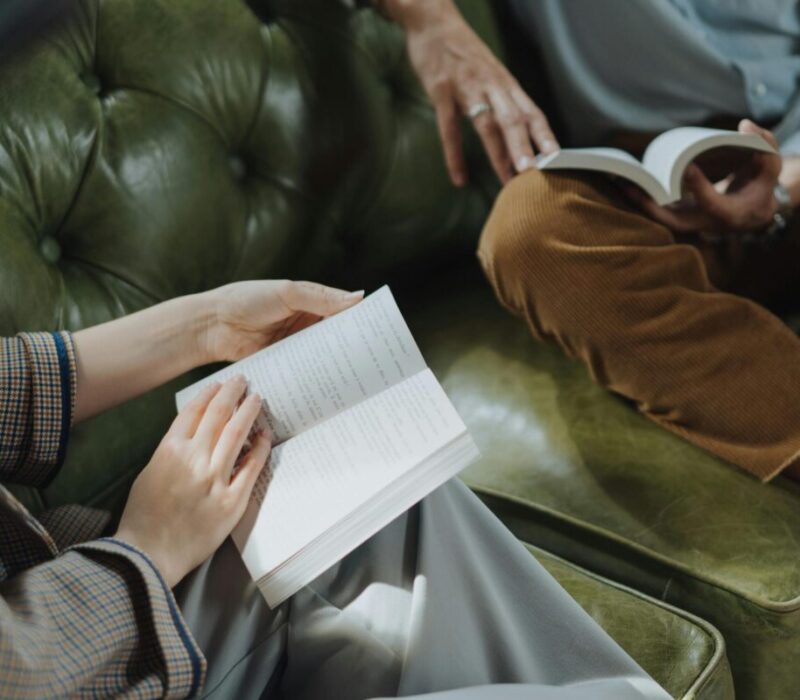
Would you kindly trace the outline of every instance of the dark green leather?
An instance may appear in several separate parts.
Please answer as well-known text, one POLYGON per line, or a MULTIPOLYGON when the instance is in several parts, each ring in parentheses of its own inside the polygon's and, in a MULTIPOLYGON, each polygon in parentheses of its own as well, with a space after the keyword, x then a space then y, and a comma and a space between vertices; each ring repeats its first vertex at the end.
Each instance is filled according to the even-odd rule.
MULTIPOLYGON (((400 30, 368 10, 354 13, 333 0, 294 0, 259 4, 260 22, 242 0, 84 0, 70 25, 0 68, 0 277, 0 334, 59 327, 75 329, 127 313, 164 299, 244 278, 311 278, 361 288, 415 263, 416 270, 457 249, 472 249, 493 192, 479 180, 460 192, 450 186, 440 156, 434 118, 407 64, 400 30)), ((172 416, 172 386, 76 428, 64 471, 45 492, 23 494, 28 504, 53 506, 78 500, 105 505, 119 500, 119 486, 145 463, 172 416)), ((487 4, 471 2, 465 9, 490 43, 497 45, 487 4)), ((470 161, 481 154, 473 138, 467 144, 470 161)), ((474 168, 490 184, 487 169, 474 168)))
POLYGON ((577 563, 693 613, 713 623, 725 637, 739 698, 794 698, 800 646, 800 489, 786 479, 767 486, 648 422, 623 401, 594 385, 581 364, 566 359, 559 350, 532 341, 523 323, 499 309, 477 269, 460 280, 440 281, 431 293, 437 303, 421 307, 411 317, 412 328, 429 363, 439 377, 479 445, 484 459, 465 473, 465 479, 522 540, 534 542, 577 563))
POLYGON ((528 549, 588 613, 655 679, 675 698, 714 700, 731 700, 734 696, 733 685, 722 636, 714 627, 697 617, 580 568, 539 548, 528 545, 528 549))
MULTIPOLYGON (((370 11, 353 12, 334 0, 280 0, 258 3, 259 18, 240 0, 83 0, 71 23, 0 68, 0 333, 57 328, 79 329, 169 298, 245 277, 307 277, 359 289, 390 281, 407 301, 428 277, 439 277, 443 261, 456 268, 471 256, 496 185, 475 138, 465 129, 473 184, 457 192, 447 182, 433 115, 405 61, 401 33, 370 11)), ((482 469, 504 480, 513 466, 528 471, 517 479, 521 499, 532 498, 527 486, 560 473, 591 501, 592 474, 584 467, 576 480, 570 469, 581 460, 560 448, 565 431, 556 401, 541 404, 540 384, 553 388, 577 376, 573 367, 535 347, 484 295, 472 300, 460 289, 446 288, 426 301, 435 332, 425 342, 462 411, 475 428, 489 459, 472 476, 478 480, 482 469), (508 342, 521 353, 505 365, 492 349, 508 342), (513 416, 499 410, 498 389, 517 405, 513 416), (509 444, 486 442, 491 431, 509 438, 509 444), (465 334, 465 315, 482 323, 465 334), (539 357, 550 358, 544 370, 535 368, 539 357)), ((173 415, 173 391, 192 379, 183 379, 75 428, 65 469, 45 491, 17 490, 34 510, 77 501, 118 509, 133 474, 145 464, 173 415)), ((695 622, 656 644, 649 612, 642 620, 627 617, 624 645, 668 687, 681 690, 712 666, 711 627, 695 622)), ((614 626, 605 589, 599 584, 574 590, 603 624, 614 626)), ((487 2, 463 1, 466 15, 492 46, 499 48, 487 2)), ((620 457, 618 443, 630 436, 612 422, 605 438, 591 442, 600 465, 620 457)), ((638 444, 632 436, 619 473, 649 462, 650 432, 638 444)), ((720 659, 696 697, 725 698, 726 669, 720 659)), ((588 421, 609 399, 587 387, 588 401, 572 407, 576 422, 588 421)), ((662 464, 666 473, 688 453, 672 441, 662 464)), ((569 512, 574 503, 551 489, 551 509, 569 512)), ((544 529, 528 541, 549 542, 551 531, 544 529)), ((622 500, 634 486, 621 481, 622 500)), ((748 492, 754 500, 763 493, 754 484, 748 492)), ((620 407, 630 425, 641 426, 620 407)))

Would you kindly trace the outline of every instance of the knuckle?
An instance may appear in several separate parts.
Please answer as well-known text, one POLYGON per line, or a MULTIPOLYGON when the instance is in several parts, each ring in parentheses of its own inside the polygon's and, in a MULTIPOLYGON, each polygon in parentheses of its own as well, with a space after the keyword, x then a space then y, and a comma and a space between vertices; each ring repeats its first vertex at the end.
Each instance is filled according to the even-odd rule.
POLYGON ((431 95, 438 97, 442 97, 448 94, 451 90, 452 85, 450 80, 445 76, 438 76, 431 81, 430 85, 431 95))
POLYGON ((249 431, 245 425, 241 423, 237 423, 235 424, 231 424, 229 428, 232 439, 237 442, 242 441, 247 435, 249 431))
POLYGON ((210 416, 217 421, 228 421, 231 412, 229 404, 221 402, 216 402, 209 407, 210 416))
POLYGON ((492 136, 495 128, 495 123, 491 116, 486 113, 473 121, 474 128, 483 139, 486 139, 492 136))
POLYGON ((173 458, 178 456, 181 452, 181 442, 172 436, 167 436, 161 441, 160 449, 163 455, 168 458, 173 458))
POLYGON ((212 471, 208 469, 195 470, 195 483, 202 493, 207 494, 211 493, 214 488, 216 480, 212 471))
POLYGON ((522 126, 524 125, 525 121, 524 115, 518 111, 514 110, 504 112, 498 115, 498 123, 504 128, 510 128, 522 126))

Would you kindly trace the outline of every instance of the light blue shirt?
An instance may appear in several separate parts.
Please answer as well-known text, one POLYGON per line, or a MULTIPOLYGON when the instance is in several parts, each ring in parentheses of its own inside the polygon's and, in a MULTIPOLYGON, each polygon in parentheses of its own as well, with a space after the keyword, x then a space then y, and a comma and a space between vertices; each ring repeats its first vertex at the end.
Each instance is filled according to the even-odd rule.
POLYGON ((758 122, 786 121, 778 131, 784 152, 800 153, 800 4, 797 0, 510 0, 520 22, 541 49, 565 121, 571 145, 600 145, 607 141, 609 133, 620 130, 656 132, 687 124, 699 124, 717 116, 747 116, 758 122))

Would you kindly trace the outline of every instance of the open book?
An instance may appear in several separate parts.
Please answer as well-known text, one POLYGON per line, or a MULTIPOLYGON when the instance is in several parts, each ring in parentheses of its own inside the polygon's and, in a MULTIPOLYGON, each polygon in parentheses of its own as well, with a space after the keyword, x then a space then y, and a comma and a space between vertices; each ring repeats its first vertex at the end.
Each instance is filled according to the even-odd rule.
POLYGON ((242 373, 265 401, 263 416, 273 434, 273 449, 269 462, 258 479, 248 509, 232 535, 247 568, 271 607, 278 605, 477 458, 478 450, 443 390, 425 362, 387 286, 353 307, 318 323, 212 375, 176 394, 179 410, 206 384, 242 373))
POLYGON ((627 179, 640 187, 658 204, 663 206, 681 199, 681 185, 684 172, 688 165, 702 153, 722 147, 748 149, 767 152, 776 152, 761 136, 730 131, 698 127, 681 127, 664 132, 653 140, 646 149, 641 162, 623 150, 612 148, 596 148, 564 149, 537 159, 539 170, 577 169, 601 171, 627 179))

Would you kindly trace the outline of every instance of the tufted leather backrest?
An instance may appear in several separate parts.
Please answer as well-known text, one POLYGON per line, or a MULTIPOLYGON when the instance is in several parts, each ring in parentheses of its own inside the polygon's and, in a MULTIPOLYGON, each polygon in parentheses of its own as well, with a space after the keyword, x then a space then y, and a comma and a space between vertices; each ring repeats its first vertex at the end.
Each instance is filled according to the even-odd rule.
MULTIPOLYGON (((258 16, 241 0, 83 0, 68 23, 0 67, 0 332, 89 326, 174 296, 210 288, 237 279, 268 277, 314 278, 356 287, 369 286, 425 261, 472 248, 494 188, 474 139, 467 143, 477 183, 457 192, 448 183, 431 111, 407 63, 400 31, 370 10, 355 11, 334 0, 283 0, 257 4, 258 16)), ((172 386, 80 427, 74 434, 67 466, 46 493, 26 493, 28 502, 39 508, 76 500, 106 502, 146 460, 172 414, 172 386)), ((488 5, 474 0, 462 4, 473 24, 496 46, 488 5)))

